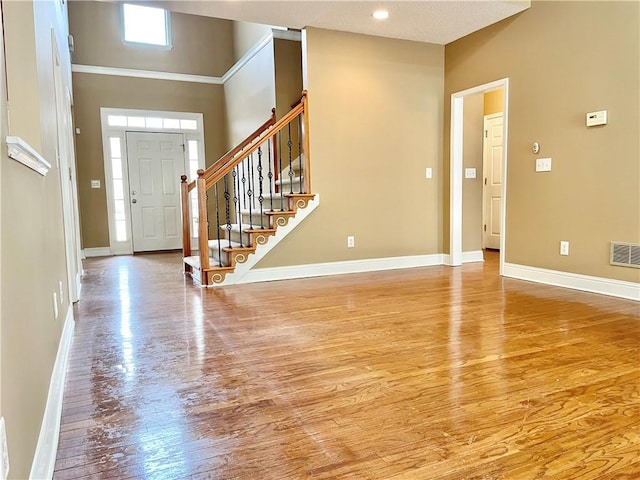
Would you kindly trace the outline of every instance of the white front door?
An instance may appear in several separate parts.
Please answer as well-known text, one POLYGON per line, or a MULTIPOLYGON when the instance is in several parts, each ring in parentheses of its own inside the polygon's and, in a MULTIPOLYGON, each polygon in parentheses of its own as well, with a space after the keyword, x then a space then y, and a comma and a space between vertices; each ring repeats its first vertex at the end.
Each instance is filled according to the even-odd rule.
POLYGON ((187 172, 184 150, 184 134, 168 133, 151 133, 127 132, 126 137, 130 191, 133 252, 181 249, 182 238, 180 195, 180 176, 187 172))
POLYGON ((484 117, 484 134, 483 167, 484 180, 483 191, 483 248, 500 249, 502 198, 503 142, 503 113, 488 115, 484 117))

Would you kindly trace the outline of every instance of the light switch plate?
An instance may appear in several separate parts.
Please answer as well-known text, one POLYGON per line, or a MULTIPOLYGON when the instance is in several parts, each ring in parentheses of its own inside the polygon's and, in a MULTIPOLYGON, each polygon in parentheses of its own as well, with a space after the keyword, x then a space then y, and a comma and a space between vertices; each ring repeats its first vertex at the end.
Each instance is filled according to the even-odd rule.
POLYGON ((470 179, 475 179, 476 177, 476 168, 465 168, 465 178, 470 179))
POLYGON ((91 188, 93 189, 97 189, 101 188, 101 182, 99 179, 97 180, 92 179, 91 182, 91 188))
POLYGON ((607 125, 607 110, 601 110, 603 111, 590 112, 586 114, 586 126, 589 127, 603 125, 607 125))
POLYGON ((431 167, 427 167, 426 170, 425 174, 427 179, 431 179, 433 175, 433 169, 431 167))
POLYGON ((551 170, 552 162, 552 158, 538 158, 540 159, 536 159, 536 172, 550 172, 551 170))

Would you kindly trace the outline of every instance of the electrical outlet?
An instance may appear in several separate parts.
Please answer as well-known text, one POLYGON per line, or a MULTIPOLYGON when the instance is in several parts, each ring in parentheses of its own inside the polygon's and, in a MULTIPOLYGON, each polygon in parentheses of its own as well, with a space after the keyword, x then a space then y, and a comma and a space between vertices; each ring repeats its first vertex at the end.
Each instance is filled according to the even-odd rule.
POLYGON ((0 420, 0 479, 5 480, 7 479, 10 468, 8 452, 7 443, 5 423, 3 416, 0 420))
POLYGON ((355 237, 353 236, 348 236, 347 239, 347 248, 354 248, 355 246, 355 237))
POLYGON ((552 168, 552 158, 538 158, 540 159, 536 159, 536 172, 550 172, 552 168))
POLYGON ((561 241, 560 244, 560 255, 568 256, 569 254, 569 242, 567 241, 561 241))

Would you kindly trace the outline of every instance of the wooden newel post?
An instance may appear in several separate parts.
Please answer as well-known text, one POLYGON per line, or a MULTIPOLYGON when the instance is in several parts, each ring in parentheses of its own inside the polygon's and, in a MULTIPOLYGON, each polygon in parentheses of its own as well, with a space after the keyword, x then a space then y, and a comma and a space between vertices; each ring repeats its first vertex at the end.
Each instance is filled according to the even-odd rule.
POLYGON ((198 217, 199 221, 198 232, 200 264, 203 284, 205 283, 206 274, 204 270, 210 268, 209 260, 208 237, 208 218, 207 209, 206 186, 206 181, 204 177, 205 172, 201 168, 197 172, 198 176, 197 183, 198 211, 198 217))
POLYGON ((305 89, 302 93, 303 113, 302 111, 303 119, 303 150, 305 159, 304 178, 304 183, 306 187, 306 193, 311 193, 310 172, 310 159, 309 136, 309 123, 308 100, 308 93, 305 89))
MULTIPOLYGON (((182 218, 183 249, 183 257, 187 257, 191 256, 191 237, 190 226, 191 218, 189 204, 189 198, 187 178, 187 175, 181 175, 181 196, 182 218)), ((186 263, 184 268, 187 268, 186 263)))

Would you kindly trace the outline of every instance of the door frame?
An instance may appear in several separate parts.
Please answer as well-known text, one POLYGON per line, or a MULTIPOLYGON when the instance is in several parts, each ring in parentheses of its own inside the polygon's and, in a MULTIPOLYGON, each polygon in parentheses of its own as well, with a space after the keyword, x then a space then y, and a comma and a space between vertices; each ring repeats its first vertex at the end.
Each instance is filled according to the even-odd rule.
MULTIPOLYGON (((53 83, 56 117, 56 165, 59 170, 61 189, 61 195, 67 276, 67 297, 70 304, 75 303, 80 299, 81 283, 81 277, 83 273, 80 244, 79 213, 77 198, 77 190, 75 152, 73 139, 72 100, 71 94, 64 82, 57 39, 53 28, 51 32, 53 55, 53 83)), ((62 296, 62 285, 60 285, 60 292, 62 296)))
POLYGON ((462 195, 463 173, 463 133, 464 101, 466 97, 484 93, 501 88, 503 89, 504 110, 503 139, 502 199, 500 253, 499 274, 503 275, 506 252, 506 216, 507 194, 508 122, 508 116, 509 78, 504 78, 451 94, 451 122, 450 145, 450 227, 449 266, 462 266, 462 195))
MULTIPOLYGON (((482 189, 482 224, 487 226, 487 207, 486 190, 488 186, 483 180, 482 189)), ((504 125, 504 112, 497 112, 483 116, 483 126, 484 132, 488 132, 487 125, 488 122, 497 118, 501 118, 504 125)), ((483 134, 483 163, 482 168, 483 178, 487 177, 488 152, 487 151, 487 137, 483 134)), ((482 245, 483 251, 486 247, 485 238, 486 231, 482 230, 482 245)), ((504 144, 503 146, 503 158, 504 156, 504 144)), ((502 230, 499 235, 502 237, 502 230)), ((501 197, 501 203, 503 201, 501 197)))
MULTIPOLYGON (((157 133, 182 133, 187 143, 191 140, 197 141, 198 159, 198 168, 205 168, 204 126, 202 113, 128 109, 100 107, 104 172, 104 187, 106 196, 109 237, 108 255, 133 255, 133 244, 131 226, 131 212, 128 164, 126 153, 126 132, 157 133), (124 194, 126 235, 126 240, 119 240, 116 231, 115 206, 113 184, 113 169, 110 145, 110 138, 118 138, 120 142, 120 154, 124 194), (190 122, 195 121, 196 128, 182 128, 178 126, 173 128, 169 125, 165 128, 159 128, 150 123, 144 124, 149 119, 167 119, 190 122), (110 116, 123 119, 123 123, 115 124, 109 121, 110 116), (135 119, 135 123, 128 119, 135 119)), ((185 159, 190 162, 188 151, 185 159)), ((185 172, 190 176, 190 172, 185 172)))

